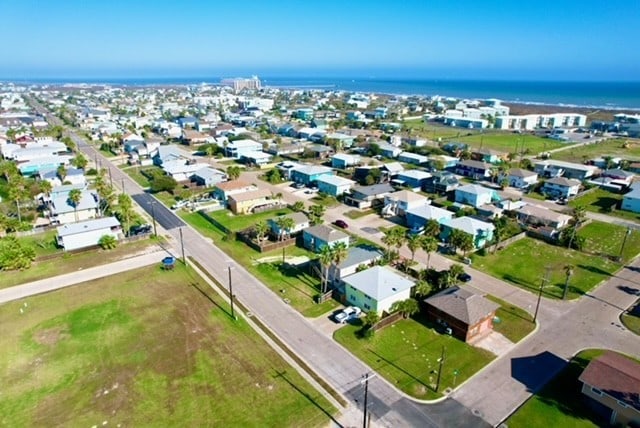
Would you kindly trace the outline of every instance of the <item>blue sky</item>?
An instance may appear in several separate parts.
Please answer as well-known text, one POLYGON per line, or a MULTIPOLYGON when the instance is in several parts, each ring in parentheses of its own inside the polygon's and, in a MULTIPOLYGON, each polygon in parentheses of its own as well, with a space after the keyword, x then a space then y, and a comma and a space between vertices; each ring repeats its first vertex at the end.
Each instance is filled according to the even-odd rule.
POLYGON ((329 0, 313 2, 283 0, 231 2, 195 1, 0 0, 4 40, 0 45, 0 77, 137 77, 258 75, 354 76, 491 79, 640 80, 640 54, 632 47, 640 38, 640 1, 567 0, 509 1, 415 0, 391 1, 329 0))

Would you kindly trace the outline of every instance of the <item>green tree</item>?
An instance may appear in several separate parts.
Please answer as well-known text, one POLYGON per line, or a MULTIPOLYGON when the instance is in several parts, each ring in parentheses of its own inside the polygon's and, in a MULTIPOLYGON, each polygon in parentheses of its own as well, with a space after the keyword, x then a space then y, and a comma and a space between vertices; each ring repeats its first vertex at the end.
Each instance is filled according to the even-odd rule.
POLYGON ((325 213, 325 207, 322 205, 316 205, 318 204, 310 206, 309 209, 309 215, 311 223, 314 225, 322 224, 323 222, 323 217, 325 213))
POLYGON ((155 193, 164 191, 173 192, 178 184, 174 178, 166 175, 160 175, 154 177, 150 184, 150 188, 151 192, 155 193))
POLYGON ((72 163, 75 167, 79 169, 83 169, 87 166, 88 162, 87 158, 81 153, 79 153, 73 158, 72 163))
POLYGON ((270 170, 266 173, 266 175, 267 181, 272 184, 278 184, 283 182, 283 178, 281 173, 279 169, 275 168, 274 168, 270 170))
POLYGON ((256 234, 256 238, 258 242, 261 242, 264 237, 269 230, 269 226, 266 222, 262 221, 260 221, 255 224, 254 229, 254 230, 256 234))
POLYGON ((122 193, 117 196, 118 203, 117 212, 117 216, 119 220, 123 226, 126 236, 129 236, 129 232, 131 227, 132 220, 135 215, 133 204, 131 197, 128 194, 122 193))
POLYGON ((404 300, 395 302, 391 305, 390 310, 391 313, 400 312, 405 319, 413 315, 419 311, 419 305, 417 301, 413 298, 409 298, 404 300))
POLYGON ((467 233, 464 233, 464 234, 460 236, 459 248, 463 251, 463 256, 466 257, 467 253, 475 248, 475 245, 474 240, 472 235, 467 233))
POLYGON ((226 173, 230 180, 235 180, 239 178, 241 174, 241 169, 240 167, 235 165, 230 165, 232 166, 227 167, 226 173))
POLYGON ((458 280, 460 276, 462 276, 465 272, 463 266, 459 264, 452 264, 447 272, 448 280, 448 286, 454 285, 458 280))
POLYGON ((437 251, 438 247, 438 241, 435 237, 428 235, 424 235, 421 244, 421 248, 426 252, 428 257, 427 262, 427 269, 431 268, 430 267, 430 259, 433 252, 437 251))
POLYGON ((376 311, 370 310, 365 315, 362 319, 363 324, 365 328, 369 329, 379 322, 380 321, 380 317, 376 311))
POLYGON ((411 261, 413 262, 415 259, 415 254, 418 249, 422 248, 422 240, 423 242, 424 237, 416 234, 409 236, 406 241, 407 241, 407 246, 409 250, 411 253, 411 261))
POLYGON ((107 250, 115 249, 117 245, 117 241, 115 237, 111 235, 104 235, 99 239, 98 244, 102 249, 107 250))
POLYGON ((57 175, 63 183, 67 175, 67 170, 64 165, 60 165, 57 169, 57 175))
POLYGON ((291 229, 295 226, 295 222, 291 217, 285 216, 279 216, 276 220, 276 224, 278 225, 279 231, 279 239, 282 240, 284 239, 284 236, 289 234, 291 229))
POLYGON ((425 236, 429 236, 433 237, 437 239, 440 235, 441 229, 440 225, 437 220, 433 219, 429 219, 425 225, 424 234, 425 236))
POLYGON ((0 239, 0 270, 21 270, 28 269, 36 256, 35 251, 32 247, 22 244, 15 236, 7 236, 0 239))
POLYGON ((73 189, 69 192, 68 197, 68 202, 74 209, 75 219, 76 223, 78 221, 77 208, 81 200, 82 196, 82 192, 78 189, 73 189))
POLYGON ((300 201, 296 201, 291 207, 292 211, 296 212, 300 212, 304 210, 305 207, 304 202, 300 201))
POLYGON ((499 245, 504 237, 506 233, 507 223, 507 217, 498 217, 493 221, 494 227, 494 235, 493 233, 495 244, 493 249, 493 253, 495 253, 499 245))
POLYGON ((27 184, 24 178, 20 176, 17 176, 12 179, 11 186, 8 190, 8 195, 9 199, 15 203, 17 211, 18 218, 18 222, 21 223, 22 222, 21 209, 21 202, 27 198, 29 194, 27 187, 27 184))
MULTIPOLYGON (((579 251, 582 247, 583 241, 576 239, 577 232, 583 222, 586 218, 586 210, 584 206, 575 206, 572 219, 572 224, 570 229, 564 229, 569 231, 568 241, 567 248, 573 248, 575 245, 579 251)), ((562 240, 562 234, 561 237, 562 240)))
POLYGON ((333 263, 336 268, 345 260, 348 255, 348 249, 347 245, 343 242, 339 242, 334 244, 332 248, 333 259, 333 263))
POLYGON ((321 248, 318 259, 321 266, 322 293, 327 293, 327 287, 329 271, 329 268, 333 261, 333 253, 331 247, 326 245, 321 248))
POLYGON ((426 297, 431 293, 432 289, 431 285, 426 281, 422 280, 418 280, 415 284, 414 289, 414 294, 417 298, 421 299, 426 297))

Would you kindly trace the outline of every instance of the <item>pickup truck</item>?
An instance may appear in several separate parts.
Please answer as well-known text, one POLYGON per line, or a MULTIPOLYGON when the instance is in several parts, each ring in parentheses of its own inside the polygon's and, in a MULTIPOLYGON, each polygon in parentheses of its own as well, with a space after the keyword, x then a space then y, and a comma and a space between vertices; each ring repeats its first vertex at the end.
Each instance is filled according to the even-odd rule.
POLYGON ((334 316, 334 320, 338 323, 342 324, 346 323, 351 320, 356 319, 360 316, 361 312, 362 312, 360 308, 353 306, 349 306, 338 313, 334 316))

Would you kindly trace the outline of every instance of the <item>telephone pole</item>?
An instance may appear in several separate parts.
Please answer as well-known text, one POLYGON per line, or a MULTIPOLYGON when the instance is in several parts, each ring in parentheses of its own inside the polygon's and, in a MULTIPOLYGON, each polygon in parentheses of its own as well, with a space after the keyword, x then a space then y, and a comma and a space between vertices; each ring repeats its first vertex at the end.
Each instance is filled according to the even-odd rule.
POLYGON ((445 356, 445 347, 443 346, 442 348, 441 357, 439 360, 439 366, 438 370, 436 387, 435 392, 438 392, 440 384, 442 369, 443 371, 443 367, 445 356))
POLYGON ((369 379, 371 379, 376 376, 375 375, 371 375, 367 372, 364 376, 364 380, 360 383, 364 383, 365 389, 364 397, 363 416, 363 428, 367 428, 369 419, 370 419, 370 415, 368 413, 368 385, 369 379))
POLYGON ((536 306, 533 319, 533 323, 535 324, 536 322, 539 308, 544 285, 549 281, 550 266, 546 266, 545 269, 545 274, 541 281, 538 294, 536 306))

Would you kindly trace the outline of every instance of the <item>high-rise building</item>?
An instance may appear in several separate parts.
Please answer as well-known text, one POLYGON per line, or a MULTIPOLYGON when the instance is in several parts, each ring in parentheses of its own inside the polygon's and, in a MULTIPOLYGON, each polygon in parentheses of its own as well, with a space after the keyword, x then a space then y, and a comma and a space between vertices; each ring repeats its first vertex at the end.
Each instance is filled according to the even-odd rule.
POLYGON ((261 89, 261 83, 260 79, 256 76, 252 76, 251 78, 230 78, 222 79, 221 85, 226 86, 232 87, 234 91, 238 92, 246 89, 251 90, 257 90, 261 89))

